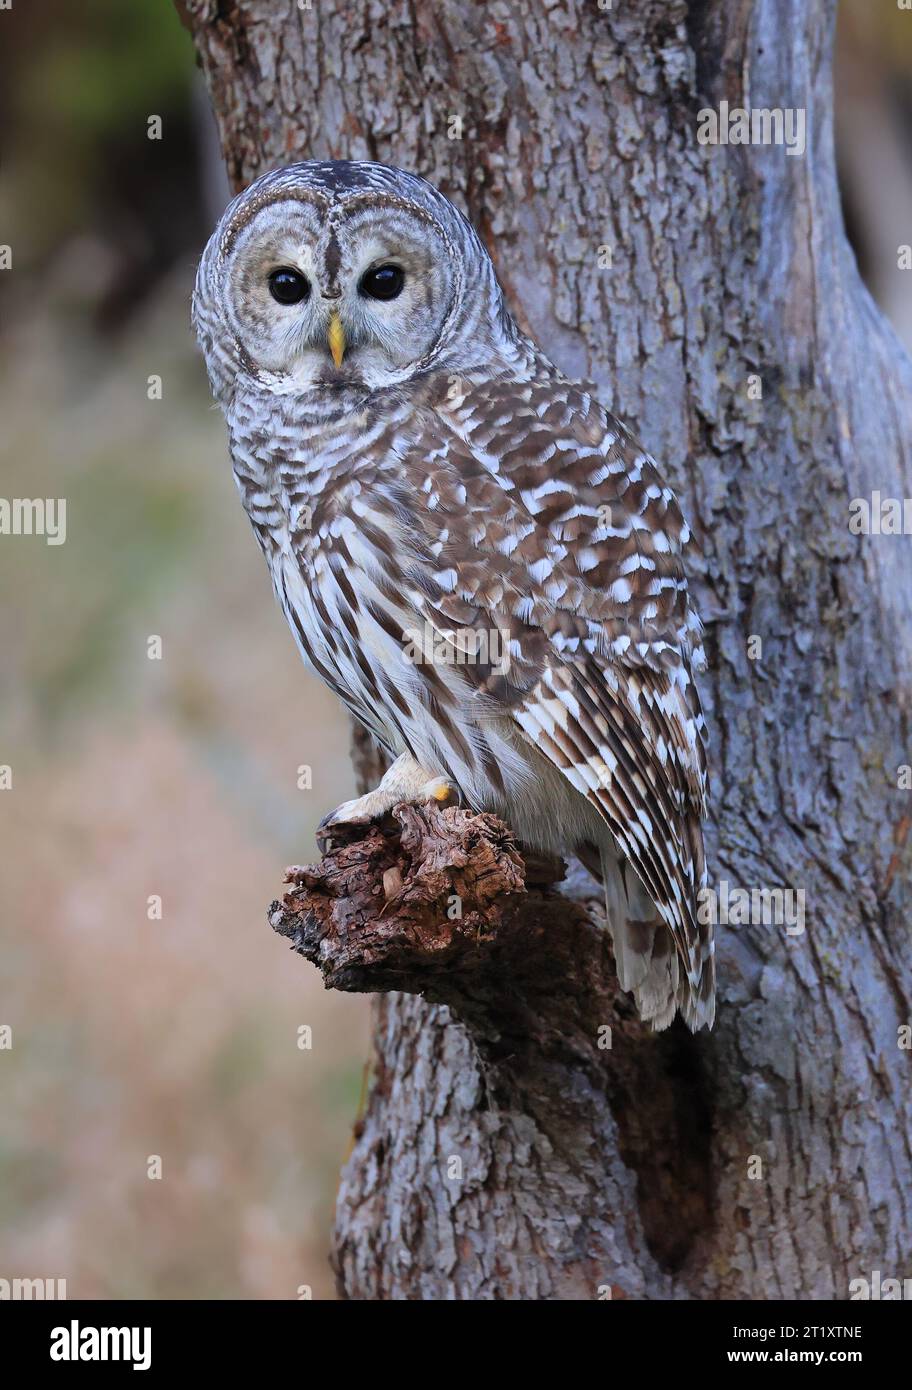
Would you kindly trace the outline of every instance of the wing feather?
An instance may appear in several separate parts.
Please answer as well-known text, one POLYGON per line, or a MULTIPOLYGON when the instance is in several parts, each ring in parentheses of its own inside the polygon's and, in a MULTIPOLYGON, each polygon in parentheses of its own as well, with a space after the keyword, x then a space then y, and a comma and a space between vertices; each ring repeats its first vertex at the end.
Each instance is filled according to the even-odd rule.
POLYGON ((712 989, 712 934, 698 918, 698 894, 706 880, 701 821, 706 809, 705 727, 692 671, 702 663, 701 628, 689 599, 682 558, 690 534, 675 500, 652 462, 622 424, 598 406, 591 393, 558 377, 549 363, 529 380, 468 381, 456 394, 433 382, 404 435, 387 443, 399 466, 394 489, 388 471, 378 471, 376 486, 389 492, 384 509, 397 529, 408 608, 440 634, 455 626, 504 631, 509 644, 509 666, 491 660, 464 668, 463 674, 486 704, 511 715, 521 732, 597 810, 670 932, 695 998, 705 1002, 712 989))

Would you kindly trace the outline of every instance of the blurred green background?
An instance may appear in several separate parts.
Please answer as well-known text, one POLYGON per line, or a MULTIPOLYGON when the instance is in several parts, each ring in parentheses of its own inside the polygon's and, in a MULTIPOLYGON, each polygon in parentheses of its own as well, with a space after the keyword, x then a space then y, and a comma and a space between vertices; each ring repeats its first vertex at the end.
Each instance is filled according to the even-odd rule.
MULTIPOLYGON (((13 271, 0 274, 0 496, 67 498, 67 544, 54 547, 33 536, 0 539, 0 763, 13 766, 13 788, 0 792, 0 1022, 13 1028, 13 1049, 0 1052, 0 1278, 66 1277, 69 1297, 296 1297, 299 1284, 332 1297, 326 1254, 338 1169, 346 1154, 369 1046, 366 1001, 323 992, 318 976, 265 926, 265 906, 280 892, 283 865, 315 858, 314 826, 325 811, 353 793, 346 720, 331 697, 302 670, 229 474, 222 417, 213 410, 188 322, 195 260, 228 195, 192 47, 168 0, 36 0, 0 13, 1 242, 13 248, 13 271), (313 767, 312 790, 297 790, 298 765, 313 767), (148 1156, 162 1156, 162 1181, 147 1178, 148 1156), (162 140, 146 139, 149 116, 162 117, 162 140), (163 660, 146 657, 151 635, 162 637, 163 660), (149 895, 162 897, 162 920, 147 917, 149 895), (312 1028, 312 1050, 298 1050, 299 1026, 312 1028), (147 398, 148 377, 162 378, 162 399, 147 398)), ((907 134, 912 106, 912 19, 889 0, 843 0, 837 73, 839 152, 846 218, 863 273, 907 342, 912 341, 911 278, 896 268, 895 226, 912 226, 912 161, 907 134)))

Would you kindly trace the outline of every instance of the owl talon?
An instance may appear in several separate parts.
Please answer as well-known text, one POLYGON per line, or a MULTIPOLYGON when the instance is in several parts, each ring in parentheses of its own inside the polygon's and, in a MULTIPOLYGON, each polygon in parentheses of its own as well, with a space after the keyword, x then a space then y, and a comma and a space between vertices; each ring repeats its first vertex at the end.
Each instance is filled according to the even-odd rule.
POLYGON ((356 809, 358 801, 354 800, 342 804, 322 818, 317 828, 317 833, 325 832, 332 827, 347 825, 355 825, 365 823, 372 819, 372 815, 359 814, 356 809))
POLYGON ((381 805, 374 808, 369 805, 362 807, 361 803, 369 803, 376 794, 372 793, 367 796, 344 803, 323 817, 316 829, 315 836, 318 846, 323 854, 329 853, 341 842, 354 837, 345 834, 347 830, 358 828, 383 819, 389 808, 381 805))
POLYGON ((449 778, 442 776, 428 779, 427 773, 411 760, 403 757, 393 764, 377 788, 362 796, 343 803, 325 816, 316 829, 316 839, 322 853, 329 853, 336 838, 344 838, 346 828, 362 826, 383 820, 398 803, 414 804, 431 803, 439 807, 461 803, 461 791, 449 778), (332 831, 341 831, 340 837, 332 836, 332 831))
POLYGON ((431 780, 423 787, 418 800, 426 800, 434 803, 441 808, 451 805, 462 805, 462 797, 459 787, 447 778, 441 776, 431 780))

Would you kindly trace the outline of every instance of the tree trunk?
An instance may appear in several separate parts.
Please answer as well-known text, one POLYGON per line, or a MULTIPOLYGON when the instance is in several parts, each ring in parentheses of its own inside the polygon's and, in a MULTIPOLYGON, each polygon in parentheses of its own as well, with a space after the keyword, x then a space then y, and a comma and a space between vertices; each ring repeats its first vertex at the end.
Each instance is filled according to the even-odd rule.
MULTIPOLYGON (((548 933, 528 921, 530 963, 505 946, 497 960, 502 996, 435 970, 430 996, 381 992, 376 1003, 374 1088, 340 1189, 334 1262, 348 1298, 848 1298, 850 1280, 878 1269, 901 1277, 912 1254, 909 1055, 901 1029, 909 1024, 912 953, 906 917, 912 803, 897 769, 912 760, 907 723, 912 620, 911 538, 849 532, 850 499, 908 496, 912 366, 861 284, 844 235, 834 166, 831 55, 836 3, 820 0, 626 0, 603 10, 586 0, 349 4, 327 0, 301 11, 260 0, 179 0, 202 59, 231 177, 238 187, 268 167, 306 157, 374 158, 423 173, 465 209, 486 240, 517 318, 567 373, 596 380, 602 401, 635 428, 677 491, 704 554, 692 584, 708 630, 709 673, 701 682, 709 719, 713 819, 707 834, 711 874, 735 887, 804 890, 806 932, 759 926, 718 927, 719 1016, 713 1035, 645 1035, 613 988, 603 935, 579 922, 580 906, 528 894, 548 933), (698 111, 726 100, 734 107, 807 109, 807 148, 698 144, 698 111)), ((388 990, 391 976, 368 963, 356 987, 388 990)), ((396 975, 406 989, 427 988, 430 964, 396 975)))

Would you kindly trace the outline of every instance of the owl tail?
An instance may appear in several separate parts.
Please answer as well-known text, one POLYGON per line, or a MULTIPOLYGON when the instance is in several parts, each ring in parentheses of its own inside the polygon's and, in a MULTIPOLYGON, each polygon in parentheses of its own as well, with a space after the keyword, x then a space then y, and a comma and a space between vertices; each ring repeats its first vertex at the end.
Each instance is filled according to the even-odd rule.
MULTIPOLYGON (((633 994, 640 1017, 658 1032, 670 1026, 679 1008, 690 1029, 695 1032, 703 1025, 712 1026, 713 1016, 711 981, 701 979, 699 987, 695 990, 682 967, 670 930, 660 917, 653 902, 635 874, 623 864, 610 848, 599 846, 598 856, 605 896, 606 916, 612 934, 617 973, 621 988, 633 994)), ((711 957, 705 968, 713 970, 711 957)))

